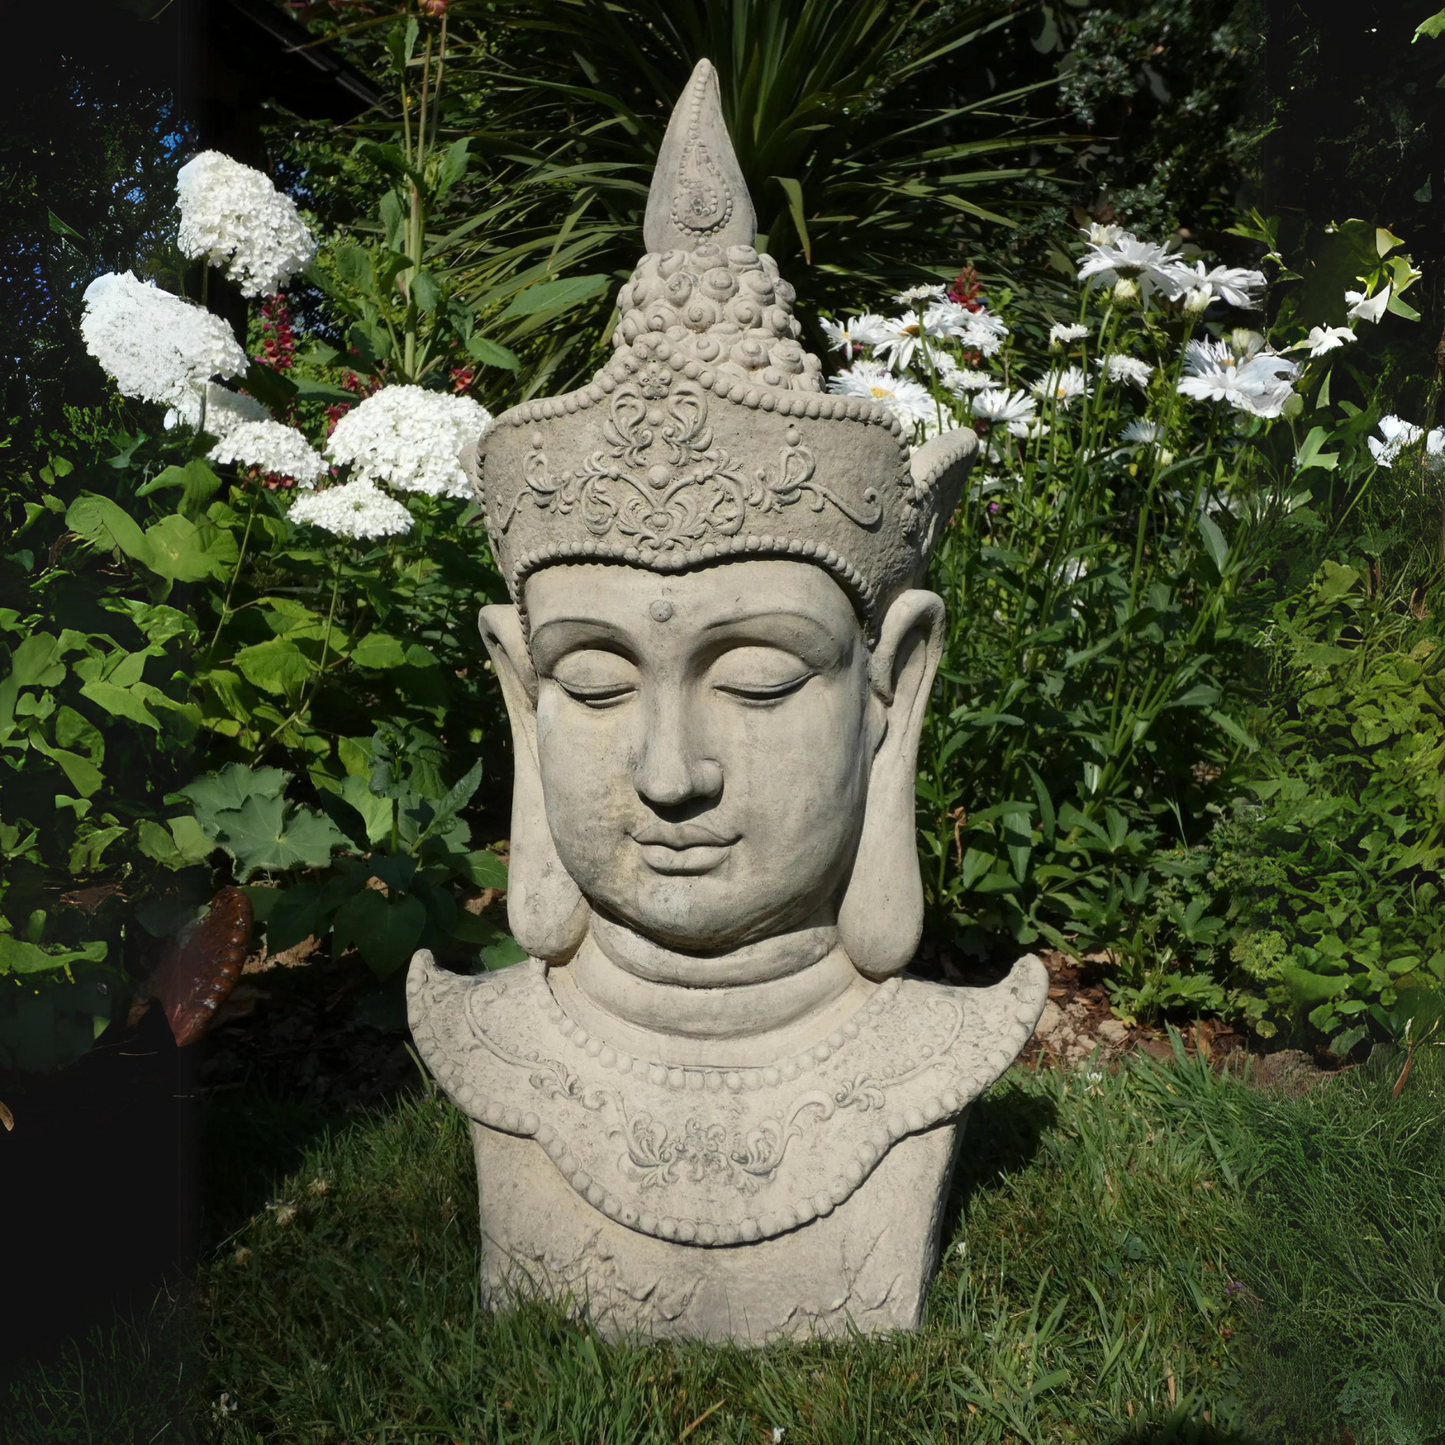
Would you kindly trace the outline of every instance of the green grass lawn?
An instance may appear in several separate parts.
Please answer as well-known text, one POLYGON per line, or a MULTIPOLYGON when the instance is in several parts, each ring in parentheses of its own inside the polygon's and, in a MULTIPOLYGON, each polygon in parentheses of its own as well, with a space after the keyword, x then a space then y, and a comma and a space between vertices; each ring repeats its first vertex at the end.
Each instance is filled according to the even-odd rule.
POLYGON ((191 1306, 167 1305, 140 1326, 119 1327, 10 1388, 9 1437, 26 1445, 132 1442, 479 1442, 770 1442, 779 1427, 786 1445, 940 1442, 1249 1442, 1253 1445, 1337 1445, 1347 1423, 1358 1445, 1432 1445, 1445 1440, 1445 1312, 1439 1287, 1445 1244, 1445 1070, 1424 1059, 1399 1099, 1389 1097, 1394 1069, 1363 1070, 1301 1100, 1271 1097, 1182 1061, 1163 1066, 1141 1057, 1115 1073, 1012 1073, 975 1109, 925 1329, 917 1336, 741 1351, 714 1347, 605 1343, 555 1310, 528 1303, 493 1318, 475 1308, 476 1228, 472 1163, 463 1122, 444 1101, 421 1095, 303 1142, 294 1114, 277 1121, 284 1177, 264 1173, 265 1110, 245 1104, 254 1210, 211 1255, 191 1306), (193 1436, 179 1419, 178 1400, 191 1400, 193 1436))

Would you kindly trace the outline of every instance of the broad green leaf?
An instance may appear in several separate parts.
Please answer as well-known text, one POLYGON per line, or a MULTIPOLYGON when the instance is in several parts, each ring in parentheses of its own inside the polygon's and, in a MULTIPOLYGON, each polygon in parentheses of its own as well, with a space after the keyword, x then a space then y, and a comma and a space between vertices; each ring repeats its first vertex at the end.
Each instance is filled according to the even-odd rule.
POLYGON ((1412 37, 1412 44, 1416 42, 1421 38, 1438 38, 1445 30, 1445 8, 1420 23, 1412 37))
POLYGON ((380 977, 386 977, 405 965, 418 945, 427 923, 427 912, 423 903, 415 897, 388 898, 375 889, 364 888, 346 900, 337 911, 333 925, 337 948, 355 945, 369 967, 380 977))
POLYGON ((400 640, 384 632, 371 632, 360 638, 353 647, 350 655, 353 665, 374 670, 381 670, 402 666, 407 660, 405 648, 400 640))
POLYGON ((94 941, 77 948, 69 948, 58 945, 39 945, 23 941, 8 934, 0 934, 0 973, 32 974, 62 968, 77 962, 101 962, 107 956, 107 944, 101 940, 94 941))
POLYGON ((159 732, 159 722, 147 706, 144 699, 135 689, 119 686, 107 680, 93 680, 85 683, 81 688, 81 694, 113 716, 123 718, 159 732))
POLYGON ((97 792, 104 782, 103 774, 90 760, 72 751, 50 746, 38 737, 32 737, 32 746, 60 766, 71 785, 81 797, 89 798, 97 792))
POLYGON ((48 223, 50 231, 85 243, 86 238, 79 232, 62 220, 51 210, 47 209, 48 223))
POLYGON ((176 791, 192 803, 203 823, 221 813, 241 808, 251 797, 280 798, 286 783, 286 774, 280 769, 272 767, 252 768, 237 762, 207 776, 196 779, 176 791))
POLYGON ((171 513, 146 530, 145 537, 150 549, 150 566, 158 573, 175 581, 194 582, 210 577, 225 578, 234 566, 238 556, 237 541, 231 533, 207 521, 199 524, 180 514, 171 513))
POLYGON ((456 871, 478 887, 495 889, 505 891, 508 884, 508 867, 497 854, 485 849, 480 849, 466 853, 461 859, 451 858, 456 871))
POLYGON ((600 274, 546 280, 516 294, 501 315, 501 321, 547 313, 560 312, 598 295, 609 286, 610 277, 600 274))
POLYGON ((293 642, 283 636, 243 648, 234 655, 234 664, 246 678, 256 686, 275 694, 284 694, 304 682, 314 670, 310 661, 293 642))
POLYGON ((302 377, 293 378, 298 398, 335 402, 345 402, 355 404, 357 397, 355 393, 329 382, 302 377))
POLYGON ((437 195, 439 199, 445 197, 449 191, 465 174, 469 161, 469 149, 471 138, 465 136, 450 145, 444 153, 437 173, 437 195))
POLYGON ((289 809, 284 797, 249 797, 239 810, 218 815, 218 841, 236 860, 245 878, 261 870, 278 871, 296 867, 317 868, 329 864, 333 847, 345 844, 345 838, 329 819, 307 811, 289 809))
POLYGON ((10 658, 10 677, 16 687, 35 686, 50 688, 57 686, 64 680, 66 668, 60 659, 63 654, 60 640, 51 634, 37 631, 25 637, 16 647, 10 658))
POLYGON ((104 550, 118 551, 146 566, 151 566, 150 546, 142 530, 132 517, 111 499, 91 493, 83 493, 67 508, 66 525, 90 544, 104 550))
POLYGON ((1311 468, 1333 471, 1338 467, 1339 452, 1324 452, 1322 449, 1327 437, 1327 432, 1324 426, 1315 426, 1309 433, 1302 444, 1296 457, 1296 468, 1302 472, 1311 468))
POLYGON ((179 487, 183 490, 182 507, 188 516, 194 516, 204 509, 221 486, 221 480, 214 470, 202 459, 194 458, 184 466, 167 467, 138 489, 137 495, 147 495, 158 490, 179 487))
POLYGON ((418 270, 412 278, 410 284, 410 295, 423 314, 430 315, 435 311, 441 296, 440 288, 435 278, 426 270, 418 270))

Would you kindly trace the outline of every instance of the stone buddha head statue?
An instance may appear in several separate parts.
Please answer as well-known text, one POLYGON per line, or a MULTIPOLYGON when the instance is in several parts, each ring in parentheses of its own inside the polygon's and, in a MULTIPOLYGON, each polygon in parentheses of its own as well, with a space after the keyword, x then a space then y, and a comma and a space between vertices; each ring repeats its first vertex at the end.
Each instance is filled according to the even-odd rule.
POLYGON ((646 254, 620 295, 612 361, 580 392, 522 405, 500 416, 477 446, 472 472, 514 606, 486 608, 481 625, 512 716, 516 760, 509 921, 528 953, 556 962, 570 958, 598 919, 610 941, 627 933, 676 955, 670 971, 690 987, 758 982, 832 938, 863 977, 880 980, 908 964, 921 936, 922 896, 914 840, 914 770, 921 723, 940 649, 941 599, 920 587, 928 558, 976 451, 972 432, 948 432, 912 454, 900 424, 883 404, 825 394, 818 360, 801 347, 791 287, 756 249, 753 210, 723 124, 714 69, 700 64, 667 130, 646 210, 646 254))
POLYGON ((996 990, 956 991, 902 977, 922 934, 923 899, 915 841, 914 778, 920 731, 942 643, 943 601, 923 585, 928 560, 976 454, 972 431, 949 431, 916 449, 883 403, 825 393, 820 364, 800 343, 792 289, 756 245, 753 209, 723 122, 715 70, 701 61, 677 104, 660 152, 645 217, 646 253, 619 295, 611 359, 581 391, 520 405, 493 420, 465 458, 512 602, 483 609, 480 624, 510 715, 516 759, 507 912, 530 963, 476 980, 446 975, 420 953, 409 980, 411 1021, 422 1055, 472 1121, 482 1199, 484 1294, 525 1286, 590 1308, 608 1327, 731 1339, 916 1325, 965 1109, 1025 1042, 1045 996, 1041 966, 1027 960, 996 990))

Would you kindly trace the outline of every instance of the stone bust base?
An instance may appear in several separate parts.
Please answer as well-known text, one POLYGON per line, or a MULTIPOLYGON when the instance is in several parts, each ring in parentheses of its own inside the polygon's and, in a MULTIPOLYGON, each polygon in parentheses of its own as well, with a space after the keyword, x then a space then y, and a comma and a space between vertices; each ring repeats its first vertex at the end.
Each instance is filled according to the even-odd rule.
POLYGON ((514 1292, 537 1294, 586 1312, 603 1332, 763 1343, 769 1339, 916 1328, 936 1258, 942 1213, 969 1106, 1008 1066, 1032 1031, 1048 987, 1042 964, 1028 956, 992 989, 953 989, 905 977, 865 987, 864 1001, 828 1016, 826 1034, 804 1022, 775 1032, 768 1060, 741 1051, 739 1064, 688 1062, 687 1041, 657 1033, 642 1053, 617 1047, 580 1024, 565 1007, 567 968, 549 971, 536 960, 494 974, 468 977, 446 973, 421 951, 407 980, 411 1026, 424 1060, 472 1123, 481 1204, 483 1299, 499 1305, 514 1292))

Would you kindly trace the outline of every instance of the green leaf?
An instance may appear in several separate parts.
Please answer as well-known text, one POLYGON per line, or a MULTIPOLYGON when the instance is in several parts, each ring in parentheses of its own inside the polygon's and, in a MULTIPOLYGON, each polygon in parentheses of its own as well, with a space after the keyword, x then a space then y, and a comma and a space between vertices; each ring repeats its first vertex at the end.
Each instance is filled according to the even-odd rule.
POLYGON ((1218 526, 1208 514, 1202 510, 1197 513, 1197 525, 1206 548, 1218 571, 1222 576, 1228 553, 1228 544, 1218 526))
POLYGON ((610 283, 610 278, 602 273, 577 277, 561 278, 536 284, 525 289, 516 295, 500 316, 501 321, 547 313, 561 312, 594 297, 606 289, 610 283))
POLYGON ((93 680, 85 683, 80 690, 82 695, 113 716, 123 718, 158 732, 160 723, 146 705, 146 700, 131 688, 122 687, 106 680, 93 680))
POLYGON ((402 666, 407 660, 405 648, 400 640, 384 632, 371 632, 360 638, 353 647, 350 655, 352 663, 356 666, 374 670, 382 670, 402 666))
POLYGON ((221 486, 221 479, 203 459, 194 458, 184 466, 169 466, 136 490, 138 495, 148 495, 158 490, 179 487, 183 489, 182 509, 190 516, 202 511, 221 486))
POLYGON ((283 636, 243 648, 234 657, 235 666, 254 685, 274 694, 284 694, 304 682, 314 671, 311 662, 292 641, 283 636))
POLYGON ((484 365, 493 366, 515 372, 520 368, 519 358, 509 349, 495 342, 474 334, 467 340, 466 350, 473 359, 484 365))
POLYGON ((70 964, 78 962, 99 962, 105 959, 108 945, 102 940, 90 942, 78 948, 69 948, 58 945, 40 945, 22 941, 8 934, 0 934, 0 973, 30 974, 65 968, 70 964))
POLYGON ((239 809, 252 797, 279 798, 286 785, 286 774, 280 769, 272 767, 252 768, 237 762, 207 776, 196 779, 176 791, 191 802, 204 823, 219 813, 239 809))
POLYGON ((435 279, 427 270, 418 270, 410 280, 410 295, 424 314, 431 315, 436 309, 441 297, 440 287, 435 279))
POLYGON ((1445 30, 1445 8, 1439 12, 1420 23, 1412 37, 1412 44, 1416 42, 1421 38, 1438 38, 1445 30))
POLYGON ((81 797, 89 798, 97 792, 104 782, 103 774, 91 761, 74 752, 51 746, 38 737, 32 736, 31 743, 36 750, 59 765, 71 785, 81 797))
POLYGON ((508 868, 499 856, 489 850, 482 849, 469 852, 460 859, 451 859, 459 874, 478 887, 495 889, 505 891, 508 884, 508 868))
POLYGON ((370 968, 380 977, 386 977, 407 963, 418 944, 427 923, 427 912, 423 903, 415 897, 388 898, 375 889, 363 888, 341 905, 336 914, 333 926, 338 949, 354 944, 370 968))
POLYGON ((173 512, 148 528, 144 534, 150 550, 150 567, 160 575, 181 582, 196 582, 209 578, 225 578, 238 559, 237 541, 232 534, 208 521, 199 523, 173 512))
POLYGON ((445 197, 449 190, 464 176, 470 159, 469 155, 470 137, 462 137, 447 148, 443 155, 437 177, 437 195, 439 199, 445 197))
POLYGON ((328 382, 304 377, 293 378, 298 398, 331 402, 344 402, 355 404, 358 399, 357 394, 342 387, 328 382))
POLYGON ((62 220, 51 210, 47 209, 48 222, 49 228, 52 232, 86 243, 86 238, 79 232, 62 220))
POLYGON ((103 550, 117 551, 149 567, 151 563, 150 545, 136 521, 111 499, 92 493, 82 493, 69 507, 66 514, 66 526, 92 545, 103 550))
POLYGON ((195 817, 184 815, 168 821, 168 830, 152 819, 142 820, 137 829, 137 842, 141 853, 175 870, 204 862, 215 848, 213 841, 208 837, 195 817))
POLYGON ((811 264, 812 259, 811 244, 805 220, 803 194, 801 184, 795 179, 775 175, 787 198, 789 212, 802 246, 805 261, 811 264))
POLYGON ((382 195, 378 208, 384 231, 386 248, 398 251, 402 250, 402 234, 405 223, 405 208, 402 196, 395 190, 390 190, 382 195))
POLYGON ((330 820, 307 810, 289 811, 285 798, 252 796, 237 811, 220 814, 218 841, 236 860, 245 878, 261 870, 279 871, 295 867, 319 868, 329 864, 333 847, 346 843, 344 837, 330 820))
POLYGON ((1302 472, 1311 468, 1333 471, 1338 466, 1339 452, 1326 453, 1321 450, 1327 438, 1326 427, 1316 425, 1309 433, 1302 444, 1296 457, 1296 468, 1302 472))
POLYGON ((1207 713, 1208 718, 1224 732, 1251 752, 1259 751, 1259 742, 1238 722, 1223 711, 1211 708, 1207 713))

